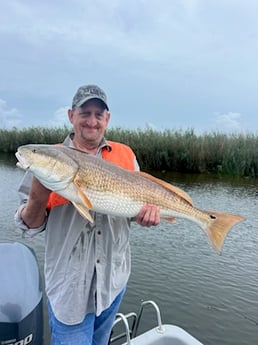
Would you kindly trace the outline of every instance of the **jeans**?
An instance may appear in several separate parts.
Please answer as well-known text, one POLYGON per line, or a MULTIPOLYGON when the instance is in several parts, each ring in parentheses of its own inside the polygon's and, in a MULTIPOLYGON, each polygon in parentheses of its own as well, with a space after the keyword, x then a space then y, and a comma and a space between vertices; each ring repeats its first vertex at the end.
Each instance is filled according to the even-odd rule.
POLYGON ((120 294, 116 298, 108 309, 104 310, 98 317, 93 313, 87 314, 82 322, 78 324, 72 325, 67 325, 62 323, 56 319, 54 315, 49 302, 48 303, 49 316, 49 320, 51 336, 51 345, 107 345, 109 340, 110 335, 114 320, 125 292, 125 287, 120 294))

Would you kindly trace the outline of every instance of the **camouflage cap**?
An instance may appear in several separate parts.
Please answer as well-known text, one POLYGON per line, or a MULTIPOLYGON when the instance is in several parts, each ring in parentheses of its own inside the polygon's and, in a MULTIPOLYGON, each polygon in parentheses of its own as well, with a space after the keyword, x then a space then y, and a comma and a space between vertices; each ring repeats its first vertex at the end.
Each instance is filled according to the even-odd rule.
POLYGON ((107 103, 107 97, 104 91, 96 85, 87 85, 79 87, 73 99, 72 106, 75 107, 73 106, 81 107, 83 104, 91 99, 97 99, 101 100, 104 104, 107 110, 109 110, 107 103))

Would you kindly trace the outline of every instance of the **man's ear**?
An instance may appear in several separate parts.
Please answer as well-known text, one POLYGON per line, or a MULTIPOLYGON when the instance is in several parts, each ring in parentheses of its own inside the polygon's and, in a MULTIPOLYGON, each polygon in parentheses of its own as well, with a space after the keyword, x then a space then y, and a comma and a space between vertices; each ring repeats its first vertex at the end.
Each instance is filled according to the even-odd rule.
POLYGON ((70 123, 73 123, 73 110, 72 109, 68 109, 68 116, 70 123))
POLYGON ((110 111, 106 111, 107 121, 108 124, 111 116, 111 115, 110 111))

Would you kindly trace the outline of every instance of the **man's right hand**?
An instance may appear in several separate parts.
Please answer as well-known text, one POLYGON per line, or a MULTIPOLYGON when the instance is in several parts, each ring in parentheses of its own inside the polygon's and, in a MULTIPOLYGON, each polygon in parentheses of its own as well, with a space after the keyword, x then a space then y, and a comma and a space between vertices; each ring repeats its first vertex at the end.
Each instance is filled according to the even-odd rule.
POLYGON ((46 216, 46 207, 49 195, 52 192, 46 188, 35 178, 33 178, 30 190, 28 202, 22 211, 21 216, 24 223, 30 228, 35 228, 40 227, 44 223, 46 216))

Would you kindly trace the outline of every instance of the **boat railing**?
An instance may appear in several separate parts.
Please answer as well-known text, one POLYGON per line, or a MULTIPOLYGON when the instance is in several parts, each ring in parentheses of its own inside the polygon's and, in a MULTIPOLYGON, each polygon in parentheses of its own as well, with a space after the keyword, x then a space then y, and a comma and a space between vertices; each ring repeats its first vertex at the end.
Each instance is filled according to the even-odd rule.
POLYGON ((125 314, 125 315, 121 313, 117 313, 116 318, 113 324, 111 335, 109 342, 109 344, 111 344, 117 341, 126 337, 127 341, 127 344, 130 345, 130 340, 132 337, 132 333, 135 327, 136 319, 137 319, 137 315, 135 312, 131 312, 127 314, 125 314), (113 336, 113 331, 116 326, 117 325, 122 322, 125 330, 117 335, 113 336))
POLYGON ((143 312, 144 307, 148 305, 149 305, 153 306, 156 312, 156 314, 158 326, 156 329, 158 332, 162 333, 164 332, 164 328, 162 324, 161 318, 161 314, 158 306, 154 301, 150 300, 149 300, 141 303, 140 309, 137 317, 136 320, 134 329, 132 331, 132 338, 136 337, 137 333, 139 327, 143 312))
POLYGON ((156 327, 157 332, 162 333, 164 332, 164 328, 162 324, 160 311, 159 308, 155 302, 151 300, 147 300, 149 301, 144 301, 142 302, 139 310, 138 315, 137 314, 133 312, 126 314, 118 313, 116 317, 116 320, 114 321, 112 330, 114 330, 114 327, 118 324, 122 322, 122 323, 124 327, 124 331, 116 336, 112 336, 113 332, 111 334, 110 341, 109 339, 109 344, 111 344, 118 340, 122 339, 122 338, 126 337, 126 345, 130 345, 132 344, 130 340, 136 337, 140 325, 141 319, 142 321, 143 309, 148 305, 153 307, 156 313, 157 321, 157 329, 156 327))

